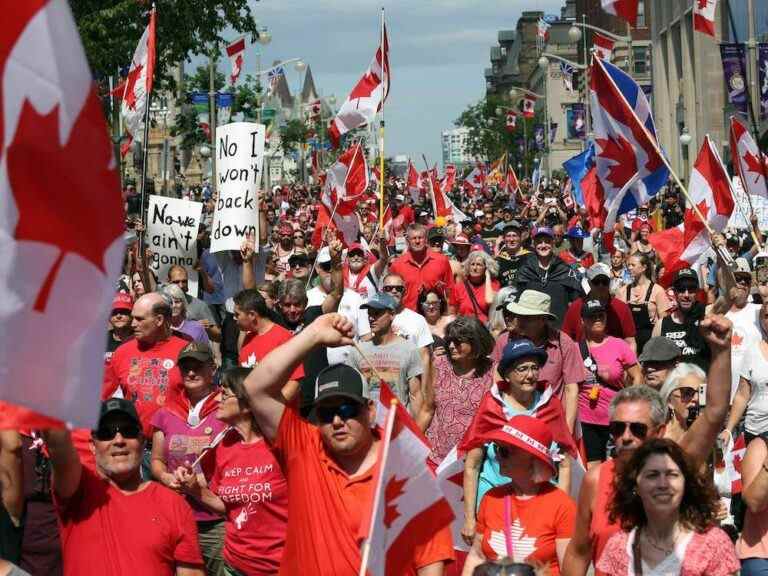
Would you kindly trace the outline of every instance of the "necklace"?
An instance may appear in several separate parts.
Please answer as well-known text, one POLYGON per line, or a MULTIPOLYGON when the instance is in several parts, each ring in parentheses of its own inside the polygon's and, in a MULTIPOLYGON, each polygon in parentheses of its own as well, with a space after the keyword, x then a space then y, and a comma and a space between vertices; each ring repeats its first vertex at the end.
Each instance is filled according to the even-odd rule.
POLYGON ((671 545, 666 545, 660 544, 657 540, 656 542, 652 539, 647 531, 642 531, 642 536, 646 543, 658 551, 668 555, 674 551, 677 539, 678 539, 678 530, 676 527, 673 532, 671 545))

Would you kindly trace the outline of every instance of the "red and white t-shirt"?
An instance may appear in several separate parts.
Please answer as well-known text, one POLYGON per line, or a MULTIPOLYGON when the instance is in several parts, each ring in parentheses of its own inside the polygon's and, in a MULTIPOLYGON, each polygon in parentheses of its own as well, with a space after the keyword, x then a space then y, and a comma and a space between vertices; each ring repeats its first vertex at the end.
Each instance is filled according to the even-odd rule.
MULTIPOLYGON (((267 332, 260 334, 249 332, 246 336, 239 354, 238 360, 240 365, 244 367, 254 367, 271 351, 286 342, 292 337, 292 333, 278 324, 274 324, 267 332)), ((301 380, 304 376, 304 372, 303 365, 299 364, 292 374, 290 380, 301 380)))
POLYGON ((573 533, 576 510, 576 506, 572 499, 563 491, 551 485, 547 485, 534 497, 527 499, 520 499, 511 493, 510 485, 504 485, 492 489, 485 494, 481 502, 477 518, 477 532, 483 536, 482 545, 483 554, 490 560, 494 561, 507 556, 507 544, 505 536, 505 497, 510 496, 510 530, 512 555, 515 562, 532 561, 549 566, 551 575, 558 576, 560 572, 556 551, 556 539, 570 539, 573 533))
POLYGON ((168 339, 146 347, 134 339, 127 341, 115 351, 110 362, 105 368, 102 395, 103 400, 110 397, 119 389, 125 398, 134 401, 146 438, 151 438, 152 429, 151 424, 152 415, 165 404, 172 394, 177 394, 181 392, 183 384, 181 373, 176 364, 179 353, 188 344, 187 340, 172 335, 168 339))
POLYGON ((198 543, 196 523, 191 509, 182 496, 155 482, 150 482, 141 491, 125 494, 88 467, 83 467, 80 483, 73 496, 65 500, 55 499, 60 523, 64 576, 80 576, 86 574, 97 574, 101 576, 135 576, 141 574, 157 576, 171 576, 176 574, 176 565, 181 564, 203 567, 203 562, 198 543))
POLYGON ((223 554, 225 561, 238 570, 251 576, 274 575, 279 569, 286 537, 288 510, 288 491, 287 482, 280 466, 268 444, 263 440, 248 444, 243 442, 238 432, 233 429, 215 449, 206 465, 212 465, 214 469, 210 484, 210 490, 224 502, 226 509, 225 540, 223 554))

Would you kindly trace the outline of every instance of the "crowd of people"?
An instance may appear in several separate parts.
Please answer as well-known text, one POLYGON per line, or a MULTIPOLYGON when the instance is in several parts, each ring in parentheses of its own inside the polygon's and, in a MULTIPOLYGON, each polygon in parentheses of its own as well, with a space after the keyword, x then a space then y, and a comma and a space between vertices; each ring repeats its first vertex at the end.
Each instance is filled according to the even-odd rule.
POLYGON ((384 384, 393 391, 432 447, 427 464, 434 470, 456 449, 464 463, 461 530, 445 526, 398 558, 404 574, 424 576, 490 574, 705 575, 768 574, 768 283, 767 260, 743 230, 714 236, 711 243, 728 251, 736 264, 726 263, 714 248, 696 267, 676 271, 668 286, 658 283, 664 271, 648 235, 681 222, 685 204, 673 188, 662 190, 658 199, 620 218, 610 247, 557 178, 534 189, 527 179, 513 196, 491 186, 470 193, 459 187, 449 196, 466 219, 435 217, 431 202, 391 177, 386 184, 388 216, 382 227, 374 194, 358 204, 359 235, 350 239, 331 228, 316 231, 318 190, 298 184, 264 192, 259 211, 259 238, 247 238, 239 251, 209 252, 213 201, 205 197, 195 267, 175 266, 158 278, 142 242, 141 213, 128 216, 127 226, 135 231, 112 305, 105 350, 101 412, 95 429, 0 431, 0 574, 243 576, 315 574, 333 576, 357 575, 381 454, 382 430, 376 426, 377 403, 384 384), (740 471, 733 444, 743 433, 746 449, 740 471))

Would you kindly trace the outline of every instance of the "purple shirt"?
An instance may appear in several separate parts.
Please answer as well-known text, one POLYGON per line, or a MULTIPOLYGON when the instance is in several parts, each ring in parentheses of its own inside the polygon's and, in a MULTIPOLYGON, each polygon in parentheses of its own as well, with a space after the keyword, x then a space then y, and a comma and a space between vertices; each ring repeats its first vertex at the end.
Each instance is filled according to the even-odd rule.
MULTIPOLYGON (((166 466, 169 472, 173 472, 180 466, 193 463, 202 450, 227 425, 215 417, 215 411, 206 416, 196 428, 191 426, 177 415, 165 408, 161 408, 153 416, 151 422, 153 428, 164 433, 163 453, 166 466)), ((187 497, 188 502, 193 510, 196 521, 222 520, 221 516, 214 514, 193 498, 187 497)))
POLYGON ((198 321, 186 319, 178 327, 174 327, 175 330, 187 335, 194 340, 203 344, 210 345, 210 342, 204 327, 198 321))

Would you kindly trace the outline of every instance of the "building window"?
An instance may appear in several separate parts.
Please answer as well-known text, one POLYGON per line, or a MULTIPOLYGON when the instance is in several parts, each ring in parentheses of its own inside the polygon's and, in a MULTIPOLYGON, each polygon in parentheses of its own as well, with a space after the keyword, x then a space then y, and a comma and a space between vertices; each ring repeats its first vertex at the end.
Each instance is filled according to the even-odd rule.
POLYGON ((639 47, 633 47, 633 73, 635 74, 644 75, 648 73, 648 61, 647 63, 648 49, 644 46, 639 47))
POLYGON ((636 28, 646 28, 645 7, 645 0, 638 0, 638 10, 637 15, 636 28))

